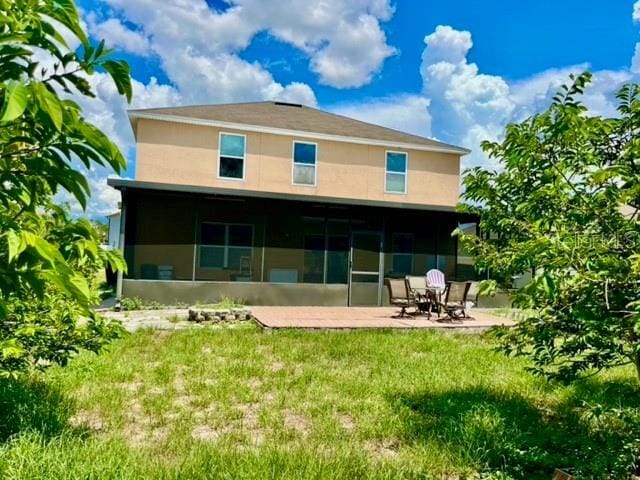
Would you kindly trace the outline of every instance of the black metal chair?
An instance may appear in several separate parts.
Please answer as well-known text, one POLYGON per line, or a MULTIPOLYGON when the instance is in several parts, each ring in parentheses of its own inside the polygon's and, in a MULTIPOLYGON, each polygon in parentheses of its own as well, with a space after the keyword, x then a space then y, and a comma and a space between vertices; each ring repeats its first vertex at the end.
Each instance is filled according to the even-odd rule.
POLYGON ((447 282, 444 294, 443 295, 443 300, 440 305, 446 314, 446 319, 458 320, 470 318, 466 311, 466 304, 469 290, 471 286, 471 282, 447 282))
POLYGON ((415 298, 410 293, 406 279, 400 279, 386 278, 385 283, 387 287, 389 295, 389 300, 390 304, 398 307, 401 309, 400 314, 395 318, 404 317, 407 313, 407 308, 416 307, 415 298))

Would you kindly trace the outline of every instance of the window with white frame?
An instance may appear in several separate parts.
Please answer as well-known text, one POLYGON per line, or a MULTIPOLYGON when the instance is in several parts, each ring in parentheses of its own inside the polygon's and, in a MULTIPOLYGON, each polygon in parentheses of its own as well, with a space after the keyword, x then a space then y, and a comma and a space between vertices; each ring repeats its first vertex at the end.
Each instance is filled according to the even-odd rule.
POLYGON ((386 154, 385 187, 385 191, 389 193, 406 193, 407 189, 407 154, 403 152, 397 152, 387 151, 386 154))
POLYGON ((309 185, 314 186, 316 182, 317 150, 317 145, 314 143, 298 142, 294 142, 293 147, 293 183, 297 185, 309 185))
POLYGON ((244 168, 246 145, 246 137, 243 135, 220 133, 219 150, 219 177, 224 178, 235 179, 244 180, 244 168))
POLYGON ((253 229, 252 225, 211 223, 202 223, 200 231, 200 244, 199 267, 204 268, 227 269, 238 271, 242 270, 242 265, 251 263, 253 234, 253 229))

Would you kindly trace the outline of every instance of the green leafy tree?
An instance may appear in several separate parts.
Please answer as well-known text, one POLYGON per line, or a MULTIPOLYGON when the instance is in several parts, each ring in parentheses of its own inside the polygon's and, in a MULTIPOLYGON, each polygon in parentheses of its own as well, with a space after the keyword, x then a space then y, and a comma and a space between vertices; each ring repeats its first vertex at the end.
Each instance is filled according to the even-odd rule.
POLYGON ((87 220, 70 220, 65 211, 55 206, 53 198, 59 191, 69 192, 84 208, 91 193, 87 180, 75 166, 81 164, 85 167, 108 166, 118 173, 127 164, 118 148, 96 127, 83 118, 81 108, 72 98, 80 96, 94 97, 89 80, 96 71, 106 71, 112 78, 119 92, 130 101, 131 87, 129 68, 124 61, 111 59, 103 43, 92 45, 81 27, 77 10, 72 0, 0 0, 0 376, 14 376, 32 367, 65 362, 79 347, 98 351, 119 330, 94 314, 90 308, 97 298, 91 280, 93 271, 107 264, 118 270, 126 266, 118 253, 102 251, 99 246, 99 235, 87 220))
POLYGON ((484 142, 483 149, 491 157, 499 159, 501 168, 493 172, 478 167, 467 171, 464 177, 463 210, 480 214, 480 229, 487 234, 477 238, 462 235, 462 240, 475 256, 477 269, 489 272, 494 280, 484 285, 489 289, 497 285, 508 286, 513 276, 535 271, 531 281, 516 294, 514 304, 526 312, 515 328, 501 334, 506 352, 531 357, 535 373, 566 381, 611 367, 632 363, 640 371, 640 232, 638 221, 640 193, 640 87, 632 84, 624 86, 617 95, 619 118, 592 116, 579 99, 592 78, 588 72, 575 77, 557 93, 547 111, 507 128, 504 140, 499 143, 484 142))

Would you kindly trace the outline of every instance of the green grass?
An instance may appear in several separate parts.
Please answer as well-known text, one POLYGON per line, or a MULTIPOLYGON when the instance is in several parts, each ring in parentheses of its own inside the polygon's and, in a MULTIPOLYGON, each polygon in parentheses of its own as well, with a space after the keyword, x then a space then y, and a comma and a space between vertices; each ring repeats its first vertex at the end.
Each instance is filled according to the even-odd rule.
POLYGON ((436 332, 262 332, 250 325, 239 329, 202 329, 173 332, 141 331, 114 344, 109 352, 101 356, 82 354, 67 367, 51 369, 40 381, 0 383, 0 478, 9 479, 286 478, 356 479, 427 478, 441 479, 470 478, 477 472, 503 471, 510 475, 490 478, 550 479, 554 467, 580 467, 584 478, 602 478, 620 443, 615 431, 594 433, 576 409, 585 401, 639 406, 633 372, 627 368, 568 387, 550 385, 524 372, 524 363, 496 353, 490 340, 470 335, 449 335, 436 332))

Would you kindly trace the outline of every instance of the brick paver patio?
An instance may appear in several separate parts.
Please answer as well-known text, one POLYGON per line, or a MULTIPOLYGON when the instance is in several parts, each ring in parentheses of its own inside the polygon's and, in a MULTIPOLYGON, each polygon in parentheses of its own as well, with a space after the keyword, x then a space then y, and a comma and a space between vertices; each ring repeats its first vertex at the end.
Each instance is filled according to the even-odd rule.
POLYGON ((251 311, 260 324, 266 328, 341 329, 378 328, 410 329, 415 328, 454 329, 466 329, 483 330, 496 325, 512 326, 514 322, 506 318, 496 316, 480 310, 471 310, 470 315, 474 318, 453 322, 439 319, 433 314, 430 320, 425 316, 420 315, 401 318, 393 318, 399 310, 394 307, 336 307, 252 306, 251 311))

